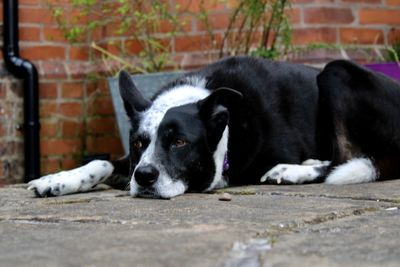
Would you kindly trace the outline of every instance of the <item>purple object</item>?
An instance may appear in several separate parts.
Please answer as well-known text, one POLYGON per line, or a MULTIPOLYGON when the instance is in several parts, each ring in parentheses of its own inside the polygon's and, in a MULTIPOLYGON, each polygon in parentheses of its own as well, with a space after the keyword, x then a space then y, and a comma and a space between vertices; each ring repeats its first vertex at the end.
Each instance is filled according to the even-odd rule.
POLYGON ((378 72, 382 73, 390 77, 399 81, 400 81, 400 63, 392 62, 394 63, 384 63, 368 64, 364 65, 369 69, 378 72))
POLYGON ((224 158, 223 169, 223 173, 227 172, 229 169, 229 163, 227 153, 226 153, 224 158))

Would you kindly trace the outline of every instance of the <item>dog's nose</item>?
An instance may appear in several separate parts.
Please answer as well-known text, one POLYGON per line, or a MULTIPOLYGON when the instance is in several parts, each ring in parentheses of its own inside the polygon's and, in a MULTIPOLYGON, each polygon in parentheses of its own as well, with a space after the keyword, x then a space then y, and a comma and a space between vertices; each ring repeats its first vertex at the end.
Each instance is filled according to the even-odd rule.
POLYGON ((144 166, 138 167, 135 172, 135 179, 137 183, 141 186, 149 186, 153 185, 156 181, 159 175, 159 171, 154 167, 151 165, 146 165, 144 166))

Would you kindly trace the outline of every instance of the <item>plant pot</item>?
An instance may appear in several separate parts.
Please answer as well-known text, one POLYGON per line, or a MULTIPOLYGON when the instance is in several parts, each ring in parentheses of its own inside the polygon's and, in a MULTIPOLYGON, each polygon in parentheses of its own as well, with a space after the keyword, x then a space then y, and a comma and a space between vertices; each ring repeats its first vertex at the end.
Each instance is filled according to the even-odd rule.
MULTIPOLYGON (((182 76, 183 72, 162 72, 158 73, 140 74, 130 76, 138 89, 145 97, 149 99, 153 97, 156 92, 164 85, 182 76)), ((125 154, 129 154, 129 132, 131 125, 128 117, 126 114, 121 96, 119 91, 118 78, 108 78, 109 89, 110 91, 119 129, 120 135, 124 150, 125 154)))
POLYGON ((382 73, 396 80, 400 81, 400 64, 395 62, 391 62, 393 63, 382 63, 368 64, 364 65, 369 69, 370 69, 374 71, 382 73))

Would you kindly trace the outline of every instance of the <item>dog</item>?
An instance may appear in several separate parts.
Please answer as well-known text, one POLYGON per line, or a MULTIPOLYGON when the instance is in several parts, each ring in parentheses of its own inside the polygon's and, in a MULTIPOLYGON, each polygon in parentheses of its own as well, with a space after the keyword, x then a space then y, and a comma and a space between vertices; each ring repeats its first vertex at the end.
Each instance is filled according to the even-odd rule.
POLYGON ((308 183, 351 184, 398 178, 400 171, 400 84, 385 76, 372 72, 350 61, 340 60, 331 62, 322 70, 306 66, 242 56, 227 58, 187 74, 165 86, 150 100, 143 97, 127 73, 122 71, 119 76, 119 87, 124 106, 131 123, 129 156, 121 161, 112 162, 96 160, 82 167, 69 171, 45 176, 29 183, 29 189, 34 190, 37 196, 55 196, 87 191, 99 183, 106 182, 120 188, 130 187, 130 196, 168 199, 189 192, 206 192, 227 186, 265 183, 276 184, 301 184, 308 183))

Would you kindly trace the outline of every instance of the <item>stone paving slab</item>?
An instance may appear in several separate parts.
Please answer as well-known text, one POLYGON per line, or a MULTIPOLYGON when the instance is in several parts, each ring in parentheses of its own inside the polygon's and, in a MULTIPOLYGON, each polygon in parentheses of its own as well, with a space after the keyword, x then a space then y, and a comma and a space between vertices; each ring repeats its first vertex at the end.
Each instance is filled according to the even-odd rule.
POLYGON ((214 194, 188 194, 169 200, 142 199, 128 197, 122 191, 108 190, 44 199, 35 198, 32 192, 26 190, 23 185, 0 189, 0 266, 195 266, 400 266, 400 180, 359 185, 339 186, 324 185, 278 186, 269 185, 228 188, 214 194), (231 201, 218 201, 221 192, 228 192, 233 196, 231 201))

